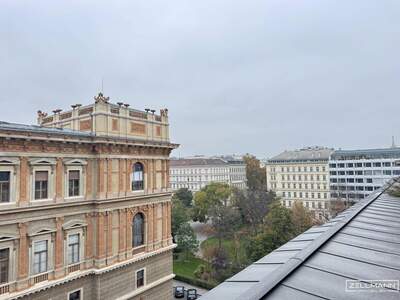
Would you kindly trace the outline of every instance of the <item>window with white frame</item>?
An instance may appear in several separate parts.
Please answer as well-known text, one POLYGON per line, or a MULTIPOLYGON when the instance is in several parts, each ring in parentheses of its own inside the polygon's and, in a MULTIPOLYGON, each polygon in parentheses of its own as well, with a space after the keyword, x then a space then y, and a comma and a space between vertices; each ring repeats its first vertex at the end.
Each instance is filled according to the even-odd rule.
POLYGON ((80 289, 69 293, 67 299, 70 300, 81 300, 83 299, 82 290, 83 289, 80 289))
POLYGON ((1 171, 0 174, 0 203, 10 202, 10 173, 12 172, 5 171, 1 171))
POLYGON ((142 163, 136 162, 133 167, 132 186, 132 191, 144 190, 144 168, 142 163))
POLYGON ((9 248, 5 248, 7 249, 1 249, 0 252, 0 284, 3 284, 8 282, 9 280, 9 273, 10 257, 10 253, 9 248))
POLYGON ((42 241, 38 241, 34 243, 33 264, 33 273, 36 274, 43 273, 47 271, 48 269, 48 243, 47 239, 42 241))
POLYGON ((74 264, 79 263, 80 259, 80 234, 76 233, 78 234, 72 234, 68 236, 68 264, 74 264))
POLYGON ((139 288, 144 286, 145 284, 145 270, 143 269, 136 271, 136 288, 139 288))
POLYGON ((48 182, 49 180, 48 176, 49 172, 47 171, 36 171, 35 174, 34 199, 36 200, 43 199, 48 199, 48 182))
POLYGON ((78 170, 70 170, 68 173, 68 196, 71 197, 75 197, 80 196, 80 171, 78 170))

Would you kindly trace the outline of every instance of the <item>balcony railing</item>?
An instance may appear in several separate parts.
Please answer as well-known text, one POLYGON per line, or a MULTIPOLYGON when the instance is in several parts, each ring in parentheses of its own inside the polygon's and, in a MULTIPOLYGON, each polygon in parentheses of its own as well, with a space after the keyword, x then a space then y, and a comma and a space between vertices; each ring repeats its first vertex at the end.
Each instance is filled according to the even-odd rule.
POLYGON ((9 292, 10 285, 9 284, 5 284, 5 285, 0 286, 0 295, 4 294, 9 292))
POLYGON ((48 273, 43 273, 45 274, 41 274, 33 278, 33 283, 36 284, 40 282, 47 281, 48 279, 48 273))

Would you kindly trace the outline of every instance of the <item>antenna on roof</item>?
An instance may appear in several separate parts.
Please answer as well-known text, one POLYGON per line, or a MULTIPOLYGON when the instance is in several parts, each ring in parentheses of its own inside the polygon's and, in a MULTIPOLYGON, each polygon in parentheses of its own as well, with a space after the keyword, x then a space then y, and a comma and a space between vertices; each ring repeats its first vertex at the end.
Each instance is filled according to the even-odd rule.
POLYGON ((396 148, 395 139, 394 135, 393 137, 392 135, 392 146, 390 147, 395 148, 396 148))
POLYGON ((104 93, 103 87, 104 83, 103 77, 102 76, 101 85, 101 92, 104 93))

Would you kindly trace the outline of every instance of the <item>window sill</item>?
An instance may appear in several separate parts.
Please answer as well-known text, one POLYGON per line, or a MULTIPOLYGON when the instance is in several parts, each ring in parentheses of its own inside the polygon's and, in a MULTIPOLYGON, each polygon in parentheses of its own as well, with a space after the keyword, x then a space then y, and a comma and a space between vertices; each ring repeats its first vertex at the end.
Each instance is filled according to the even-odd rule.
POLYGON ((82 195, 80 196, 66 197, 65 196, 64 200, 72 200, 70 201, 79 200, 83 200, 84 198, 84 196, 82 195))

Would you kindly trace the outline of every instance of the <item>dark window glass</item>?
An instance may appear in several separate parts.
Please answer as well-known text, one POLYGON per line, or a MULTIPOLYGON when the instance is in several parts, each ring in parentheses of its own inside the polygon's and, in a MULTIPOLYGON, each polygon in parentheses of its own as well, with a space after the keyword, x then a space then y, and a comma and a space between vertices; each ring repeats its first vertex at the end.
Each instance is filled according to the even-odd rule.
POLYGON ((76 170, 72 171, 69 171, 69 197, 79 196, 80 194, 80 172, 76 170))
POLYGON ((0 172, 0 202, 9 202, 10 200, 10 172, 0 172))
POLYGON ((143 177, 144 170, 143 165, 140 163, 135 163, 133 167, 132 189, 133 191, 142 190, 144 189, 144 175, 143 177))
POLYGON ((141 271, 136 272, 136 287, 139 288, 143 286, 144 286, 144 270, 139 270, 141 271))
POLYGON ((133 235, 132 240, 132 247, 134 248, 140 246, 142 246, 144 243, 144 219, 143 214, 139 213, 134 216, 132 227, 133 225, 132 232, 133 235))
POLYGON ((36 172, 35 173, 35 199, 47 199, 48 197, 48 172, 46 171, 38 171, 36 172))
POLYGON ((9 248, 0 250, 0 284, 6 283, 8 282, 9 266, 9 248))
POLYGON ((73 292, 69 294, 69 299, 67 300, 81 300, 81 291, 79 290, 74 292, 73 292))

